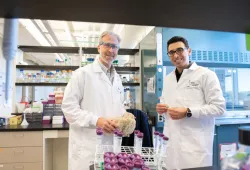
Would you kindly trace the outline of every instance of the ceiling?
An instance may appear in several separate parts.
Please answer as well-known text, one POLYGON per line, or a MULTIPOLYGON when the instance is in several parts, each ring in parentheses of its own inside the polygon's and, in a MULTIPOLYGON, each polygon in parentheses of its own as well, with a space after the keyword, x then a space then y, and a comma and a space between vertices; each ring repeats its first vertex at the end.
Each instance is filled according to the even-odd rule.
MULTIPOLYGON (((113 31, 119 35, 122 40, 120 44, 121 48, 125 48, 132 49, 137 47, 139 42, 140 42, 155 28, 152 26, 141 26, 118 24, 97 23, 85 22, 80 22, 64 21, 23 19, 19 19, 19 26, 18 45, 46 46, 53 46, 82 47, 97 47, 99 39, 100 34, 104 31, 109 30, 113 31)), ((70 54, 53 54, 29 53, 24 55, 26 59, 32 60, 34 62, 38 64, 53 64, 56 58, 61 60, 70 54)), ((3 37, 4 19, 0 19, 0 36, 3 37)))

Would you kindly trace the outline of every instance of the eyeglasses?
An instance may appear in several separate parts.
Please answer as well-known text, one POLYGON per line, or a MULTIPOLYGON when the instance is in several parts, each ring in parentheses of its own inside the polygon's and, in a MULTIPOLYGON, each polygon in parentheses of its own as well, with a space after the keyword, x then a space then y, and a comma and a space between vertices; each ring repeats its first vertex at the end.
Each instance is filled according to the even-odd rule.
POLYGON ((169 57, 170 55, 170 57, 174 56, 175 53, 179 55, 182 54, 185 49, 188 49, 186 47, 184 48, 180 47, 175 50, 172 50, 167 53, 169 57))
POLYGON ((111 49, 116 50, 120 48, 119 45, 114 44, 110 43, 101 42, 99 45, 102 45, 106 48, 113 48, 111 49))

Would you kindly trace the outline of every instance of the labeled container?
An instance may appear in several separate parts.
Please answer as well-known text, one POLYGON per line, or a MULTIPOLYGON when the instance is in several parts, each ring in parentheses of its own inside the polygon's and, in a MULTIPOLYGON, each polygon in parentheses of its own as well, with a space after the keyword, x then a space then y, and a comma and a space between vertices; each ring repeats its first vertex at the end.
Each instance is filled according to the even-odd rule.
POLYGON ((55 95, 54 94, 51 94, 49 95, 48 104, 55 104, 55 95))
POLYGON ((234 154, 228 155, 222 159, 221 164, 221 170, 250 170, 250 126, 241 126, 243 127, 239 127, 239 148, 234 154))
POLYGON ((61 95, 55 95, 55 103, 58 104, 62 104, 63 98, 65 96, 61 95))

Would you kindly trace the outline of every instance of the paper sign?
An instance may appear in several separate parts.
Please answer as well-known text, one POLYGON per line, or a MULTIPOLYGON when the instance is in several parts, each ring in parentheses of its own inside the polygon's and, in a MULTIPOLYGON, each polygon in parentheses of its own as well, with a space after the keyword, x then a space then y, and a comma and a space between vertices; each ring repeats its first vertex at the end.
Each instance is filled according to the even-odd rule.
POLYGON ((155 88, 154 84, 155 80, 155 77, 152 77, 148 79, 147 84, 147 92, 150 93, 155 93, 155 88))
POLYGON ((221 160, 226 157, 234 155, 236 152, 237 147, 236 143, 226 143, 224 144, 220 144, 220 160, 221 160))

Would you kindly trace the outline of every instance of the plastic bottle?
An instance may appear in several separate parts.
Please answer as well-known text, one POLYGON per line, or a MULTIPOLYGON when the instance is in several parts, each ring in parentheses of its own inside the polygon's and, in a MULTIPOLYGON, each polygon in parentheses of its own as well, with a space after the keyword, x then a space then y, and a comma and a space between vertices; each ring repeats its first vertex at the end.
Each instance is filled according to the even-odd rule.
POLYGON ((54 82, 58 82, 56 83, 60 82, 60 70, 56 70, 56 72, 54 78, 54 82))
POLYGON ((41 83, 45 82, 46 76, 43 69, 42 71, 41 69, 40 80, 41 83))
POLYGON ((160 151, 160 149, 162 145, 162 139, 164 136, 164 134, 160 133, 159 132, 158 143, 157 148, 158 146, 157 151, 158 154, 160 151))
POLYGON ((69 70, 68 73, 68 83, 71 78, 72 76, 72 70, 69 70))
POLYGON ((134 133, 134 147, 136 147, 136 142, 138 133, 140 133, 140 131, 139 130, 135 130, 134 133))
POLYGON ((102 145, 103 137, 103 131, 102 130, 98 130, 97 128, 96 132, 97 136, 97 145, 102 145))
POLYGON ((115 130, 113 134, 113 147, 114 147, 117 136, 118 130, 115 130))
POLYGON ((37 79, 36 80, 36 75, 34 73, 32 76, 32 82, 35 83, 36 83, 37 79))
POLYGON ((123 136, 122 132, 118 131, 117 133, 117 137, 116 135, 115 139, 113 147, 114 145, 114 153, 116 153, 116 154, 121 152, 122 137, 123 136))
POLYGON ((137 137, 136 140, 137 138, 136 143, 136 153, 141 154, 142 149, 142 145, 143 137, 144 136, 143 133, 139 132, 141 133, 138 133, 137 137))
POLYGON ((17 81, 20 82, 24 82, 25 80, 25 76, 23 70, 24 69, 20 69, 20 74, 17 81))
POLYGON ((158 145, 159 132, 157 131, 155 131, 153 137, 153 142, 154 150, 156 153, 158 145))
POLYGON ((168 137, 164 136, 163 135, 162 142, 160 155, 162 156, 166 155, 167 147, 167 145, 168 137))
POLYGON ((41 77, 40 73, 36 73, 36 82, 40 83, 39 82, 41 81, 41 77))

